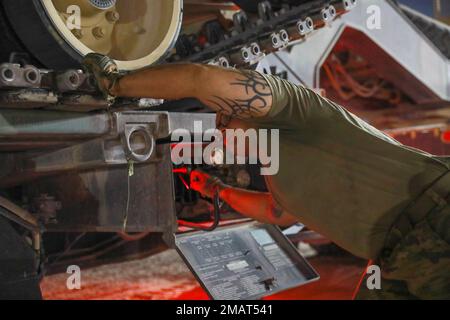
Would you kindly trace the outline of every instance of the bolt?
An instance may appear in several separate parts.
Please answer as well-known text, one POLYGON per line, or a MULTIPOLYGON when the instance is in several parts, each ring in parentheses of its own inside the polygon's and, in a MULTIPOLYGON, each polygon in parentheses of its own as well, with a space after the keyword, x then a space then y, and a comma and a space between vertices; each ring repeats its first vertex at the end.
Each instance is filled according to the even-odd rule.
POLYGON ((75 37, 79 39, 81 39, 83 37, 83 33, 82 29, 73 29, 72 32, 75 37))
POLYGON ((278 46, 278 39, 277 35, 273 34, 271 36, 272 45, 274 46, 278 46))
POLYGON ((280 31, 279 35, 282 41, 286 43, 287 42, 289 41, 289 36, 288 32, 284 29, 280 30, 280 31))
POLYGON ((331 18, 334 18, 336 15, 336 11, 335 7, 330 5, 328 9, 329 15, 330 13, 331 18))
POLYGON ((105 37, 105 32, 104 28, 100 27, 96 27, 92 30, 93 36, 97 38, 101 38, 105 37))
POLYGON ((251 43, 251 50, 253 54, 254 55, 256 56, 260 54, 261 52, 259 45, 257 43, 253 43, 252 45, 251 43))
POLYGON ((116 11, 108 11, 106 14, 106 18, 109 22, 113 23, 117 22, 120 18, 120 14, 116 11))
POLYGON ((220 66, 226 68, 230 67, 230 63, 229 63, 228 59, 222 56, 222 58, 221 56, 218 60, 220 66))
POLYGON ((312 18, 308 17, 307 19, 306 17, 305 23, 306 21, 306 26, 307 26, 309 30, 313 30, 314 28, 314 24, 312 18))
POLYGON ((243 49, 242 51, 242 55, 245 60, 249 58, 249 54, 248 49, 243 49))

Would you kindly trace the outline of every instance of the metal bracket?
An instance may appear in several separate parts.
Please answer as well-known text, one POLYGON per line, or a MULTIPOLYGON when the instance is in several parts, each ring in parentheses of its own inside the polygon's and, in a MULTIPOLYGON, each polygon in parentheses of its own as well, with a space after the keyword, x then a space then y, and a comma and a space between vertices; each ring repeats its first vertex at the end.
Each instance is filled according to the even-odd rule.
POLYGON ((140 163, 151 160, 155 160, 157 157, 155 150, 156 142, 157 139, 168 137, 169 133, 167 114, 163 113, 153 113, 140 111, 142 112, 131 112, 115 113, 114 116, 117 128, 117 132, 121 138, 123 147, 127 160, 131 160, 140 163))

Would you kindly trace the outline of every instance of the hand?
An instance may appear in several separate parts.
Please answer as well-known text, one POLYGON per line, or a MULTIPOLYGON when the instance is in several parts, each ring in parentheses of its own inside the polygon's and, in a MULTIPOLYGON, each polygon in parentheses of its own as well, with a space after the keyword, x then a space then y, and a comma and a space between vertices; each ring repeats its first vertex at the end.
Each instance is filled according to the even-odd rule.
POLYGON ((198 170, 191 171, 190 180, 191 188, 196 191, 197 191, 203 195, 212 199, 216 193, 226 186, 219 178, 212 176, 202 171, 198 170))

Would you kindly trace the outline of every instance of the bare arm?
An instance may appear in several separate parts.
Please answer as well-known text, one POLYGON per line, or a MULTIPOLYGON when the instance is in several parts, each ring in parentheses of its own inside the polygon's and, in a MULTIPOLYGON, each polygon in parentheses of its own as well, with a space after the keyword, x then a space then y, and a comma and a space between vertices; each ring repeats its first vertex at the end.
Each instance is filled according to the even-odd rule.
POLYGON ((230 205, 235 210, 245 216, 264 223, 273 224, 281 226, 289 226, 299 221, 298 219, 287 213, 277 206, 274 202, 270 193, 257 192, 241 189, 229 187, 226 187, 219 192, 220 198, 230 205))
POLYGON ((208 197, 212 198, 217 190, 219 193, 219 197, 237 211, 246 217, 251 218, 264 223, 274 224, 282 226, 288 226, 297 222, 297 219, 277 206, 270 193, 251 191, 232 187, 223 183, 217 178, 211 176, 201 171, 196 170, 191 173, 190 187, 208 197))
POLYGON ((113 94, 124 97, 145 97, 174 100, 185 98, 196 98, 216 112, 221 112, 230 116, 242 118, 261 117, 268 113, 272 104, 272 94, 269 86, 264 78, 257 72, 245 70, 226 69, 213 66, 194 64, 172 64, 141 70, 123 77, 112 90, 113 94))

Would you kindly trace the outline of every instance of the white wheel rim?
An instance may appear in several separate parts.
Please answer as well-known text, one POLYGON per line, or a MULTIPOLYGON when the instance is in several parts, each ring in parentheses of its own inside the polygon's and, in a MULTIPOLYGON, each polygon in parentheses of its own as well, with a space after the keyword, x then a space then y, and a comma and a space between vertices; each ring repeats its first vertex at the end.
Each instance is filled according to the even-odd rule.
MULTIPOLYGON (((161 41, 155 41, 152 45, 151 51, 139 58, 127 60, 123 59, 115 59, 118 65, 121 70, 133 70, 142 68, 153 64, 160 60, 172 47, 178 35, 181 26, 182 18, 182 0, 140 0, 147 1, 148 5, 159 6, 168 12, 167 16, 170 21, 163 30, 157 30, 165 33, 161 41)), ((68 27, 65 20, 62 18, 60 13, 54 5, 54 1, 62 1, 60 0, 41 0, 45 10, 49 18, 55 26, 60 34, 76 52, 83 56, 94 51, 94 50, 77 38, 68 27)), ((85 0, 71 0, 70 2, 86 6, 85 0)), ((124 47, 128 43, 123 43, 124 47)), ((120 1, 128 1, 126 0, 117 0, 120 1)))

